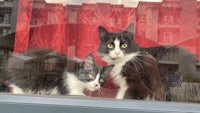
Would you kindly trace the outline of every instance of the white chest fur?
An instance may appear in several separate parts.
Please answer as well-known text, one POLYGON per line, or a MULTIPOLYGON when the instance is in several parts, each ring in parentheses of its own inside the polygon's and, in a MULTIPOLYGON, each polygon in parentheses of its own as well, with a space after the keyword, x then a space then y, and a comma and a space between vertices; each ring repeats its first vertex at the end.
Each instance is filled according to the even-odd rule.
POLYGON ((137 53, 134 53, 126 55, 124 57, 120 58, 117 59, 112 61, 110 64, 114 64, 115 65, 112 71, 111 72, 112 77, 114 77, 114 78, 120 75, 122 69, 126 62, 127 62, 132 59, 136 56, 137 56, 137 53))
POLYGON ((127 81, 126 83, 126 78, 121 75, 121 71, 126 62, 127 62, 132 59, 136 56, 137 56, 137 53, 133 53, 128 55, 127 55, 120 59, 116 59, 113 63, 112 61, 112 64, 116 64, 115 65, 112 71, 111 70, 111 75, 113 79, 115 84, 119 86, 119 90, 117 95, 116 98, 119 99, 123 99, 124 95, 125 95, 126 91, 128 88, 127 81))
POLYGON ((70 95, 85 95, 83 93, 84 87, 85 89, 85 84, 78 79, 78 78, 73 75, 74 74, 68 73, 66 71, 65 75, 66 79, 64 80, 66 80, 65 84, 68 86, 69 94, 70 95))

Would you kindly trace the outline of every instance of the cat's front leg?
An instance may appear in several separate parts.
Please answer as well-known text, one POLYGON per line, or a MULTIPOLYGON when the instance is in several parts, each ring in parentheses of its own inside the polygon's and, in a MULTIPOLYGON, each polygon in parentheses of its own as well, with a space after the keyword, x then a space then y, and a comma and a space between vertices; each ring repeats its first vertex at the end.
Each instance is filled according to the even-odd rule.
POLYGON ((128 88, 129 87, 123 87, 119 89, 117 94, 116 99, 123 99, 128 88))
POLYGON ((111 72, 111 75, 113 79, 115 84, 119 86, 119 88, 118 92, 116 96, 116 99, 123 99, 128 88, 127 81, 126 83, 126 78, 124 77, 120 74, 123 66, 125 64, 121 63, 117 63, 119 64, 116 64, 111 72))
POLYGON ((127 82, 126 82, 125 78, 121 78, 118 82, 120 88, 119 89, 117 94, 116 99, 123 99, 128 88, 127 82))

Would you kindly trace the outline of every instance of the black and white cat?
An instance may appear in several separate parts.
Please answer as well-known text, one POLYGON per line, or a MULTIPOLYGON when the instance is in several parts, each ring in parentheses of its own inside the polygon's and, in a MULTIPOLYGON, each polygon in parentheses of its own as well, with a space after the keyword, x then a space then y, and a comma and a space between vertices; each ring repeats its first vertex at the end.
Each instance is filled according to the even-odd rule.
POLYGON ((164 87, 162 83, 156 59, 151 55, 147 52, 143 51, 140 51, 140 47, 138 45, 133 39, 133 24, 132 24, 128 26, 128 27, 125 31, 119 32, 109 32, 103 27, 99 27, 98 29, 101 42, 99 46, 98 50, 103 60, 104 60, 110 64, 115 65, 111 73, 114 83, 115 83, 119 86, 119 90, 116 97, 118 99, 130 98, 133 99, 146 99, 165 100, 164 87))
POLYGON ((21 54, 15 54, 9 59, 7 67, 7 72, 6 81, 8 82, 9 86, 14 94, 29 94, 52 95, 84 95, 84 89, 91 91, 99 90, 103 86, 106 81, 106 79, 111 70, 112 70, 113 66, 107 66, 103 67, 101 66, 97 66, 94 62, 93 55, 89 54, 84 60, 65 58, 67 57, 59 53, 51 50, 42 50, 36 49, 34 50, 30 50, 21 54))

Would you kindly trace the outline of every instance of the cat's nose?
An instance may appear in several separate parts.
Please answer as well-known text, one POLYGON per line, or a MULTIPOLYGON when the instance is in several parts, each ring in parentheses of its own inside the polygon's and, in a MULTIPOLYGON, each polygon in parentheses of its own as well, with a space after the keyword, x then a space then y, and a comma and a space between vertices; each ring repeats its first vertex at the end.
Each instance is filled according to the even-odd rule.
POLYGON ((115 52, 115 54, 117 57, 120 53, 121 52, 115 52))
POLYGON ((98 87, 99 86, 98 83, 93 83, 94 87, 98 87))

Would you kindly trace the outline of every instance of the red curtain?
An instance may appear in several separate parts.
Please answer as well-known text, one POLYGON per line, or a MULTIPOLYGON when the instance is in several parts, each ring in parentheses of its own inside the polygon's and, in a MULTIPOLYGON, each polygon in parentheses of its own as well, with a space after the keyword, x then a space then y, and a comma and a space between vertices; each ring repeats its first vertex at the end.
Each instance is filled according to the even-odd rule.
MULTIPOLYGON (((80 6, 64 6, 60 4, 48 4, 43 0, 38 1, 33 3, 34 0, 24 1, 22 0, 18 3, 21 8, 27 7, 33 10, 26 10, 25 13, 31 15, 28 17, 24 21, 24 16, 18 15, 17 26, 22 26, 23 30, 24 30, 23 35, 16 35, 15 48, 15 52, 22 52, 28 49, 33 48, 49 48, 57 50, 69 56, 81 58, 85 58, 87 54, 92 53, 94 54, 96 62, 104 65, 105 63, 101 61, 97 51, 98 46, 100 42, 98 34, 97 27, 101 25, 105 27, 110 31, 121 31, 125 29, 129 24, 135 22, 135 8, 126 8, 122 5, 114 5, 102 3, 92 4, 84 4, 80 6), (21 24, 26 21, 26 24, 21 24), (28 6, 25 4, 31 4, 28 6), (26 40, 26 42, 23 41, 26 40)), ((19 10, 19 14, 25 12, 23 11, 19 10)), ((17 27, 17 32, 19 29, 17 27)))
MULTIPOLYGON (((96 63, 104 65, 105 63, 101 61, 101 59, 98 54, 97 49, 100 42, 97 29, 98 26, 103 26, 109 30, 107 31, 122 31, 131 23, 135 23, 135 39, 140 46, 147 47, 158 45, 166 45, 171 44, 183 47, 200 57, 200 20, 200 4, 195 0, 165 0, 161 3, 139 3, 138 8, 128 8, 121 5, 114 5, 102 3, 92 4, 87 4, 85 3, 79 6, 70 5, 64 6, 60 4, 48 4, 43 0, 19 0, 15 42, 14 51, 17 52, 22 52, 31 48, 50 48, 61 52, 71 57, 83 58, 90 53, 94 54, 96 63)), ((105 96, 109 97, 114 95, 111 90, 114 86, 111 81, 105 87, 113 87, 108 90, 105 96)))
POLYGON ((30 29, 30 22, 32 11, 32 7, 33 1, 31 0, 19 0, 18 8, 18 12, 16 28, 15 40, 14 51, 17 52, 23 52, 23 51, 28 49, 29 38, 27 37, 29 37, 30 29))
POLYGON ((32 26, 29 39, 29 48, 49 48, 54 49, 63 53, 67 53, 67 48, 68 38, 66 37, 66 33, 68 30, 67 26, 66 22, 67 24, 66 18, 67 20, 67 7, 64 6, 60 4, 49 4, 44 3, 36 5, 39 7, 35 8, 33 7, 31 22, 31 26, 32 26), (43 8, 37 8, 40 7, 42 7, 43 8))
POLYGON ((136 39, 140 45, 146 47, 158 45, 175 45, 180 46, 199 56, 200 56, 199 48, 200 32, 199 22, 200 16, 200 3, 195 0, 163 0, 163 2, 161 3, 140 3, 137 9, 137 18, 136 39))
MULTIPOLYGON (((106 27, 110 31, 121 31, 125 29, 131 22, 135 23, 135 38, 139 45, 145 47, 159 45, 174 44, 183 47, 200 56, 199 47, 200 40, 199 35, 200 31, 199 26, 200 10, 200 3, 195 0, 174 0, 176 1, 169 0, 165 0, 161 3, 140 3, 137 9, 131 8, 127 8, 122 5, 114 5, 102 3, 92 4, 83 4, 79 6, 64 6, 60 4, 48 4, 43 0, 19 0, 18 15, 17 19, 16 32, 15 45, 14 52, 21 52, 26 50, 30 48, 40 47, 45 48, 50 48, 55 49, 67 55, 71 56, 75 56, 80 58, 84 58, 88 53, 92 53, 96 56, 98 56, 97 49, 100 42, 98 35, 97 27, 100 25, 106 27)), ((100 62, 100 58, 97 57, 97 62, 100 62)))

